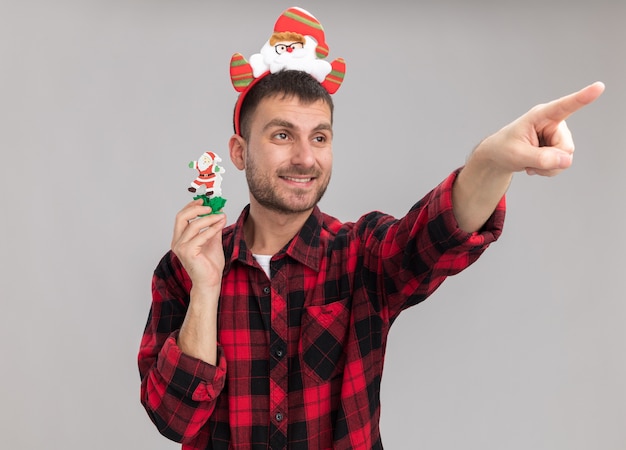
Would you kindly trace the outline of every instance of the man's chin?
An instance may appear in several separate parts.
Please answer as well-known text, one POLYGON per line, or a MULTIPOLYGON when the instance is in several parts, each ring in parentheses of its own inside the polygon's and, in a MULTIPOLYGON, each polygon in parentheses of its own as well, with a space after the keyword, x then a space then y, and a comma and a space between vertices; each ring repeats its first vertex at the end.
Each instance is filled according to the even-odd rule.
POLYGON ((265 204, 261 203, 262 206, 275 212, 286 215, 297 215, 309 212, 318 204, 316 203, 297 204, 289 203, 267 203, 265 204))
POLYGON ((294 214, 300 214, 310 212, 319 202, 320 198, 308 199, 301 198, 288 200, 288 199, 277 200, 261 199, 256 198, 257 202, 266 209, 279 213, 287 215, 294 214))

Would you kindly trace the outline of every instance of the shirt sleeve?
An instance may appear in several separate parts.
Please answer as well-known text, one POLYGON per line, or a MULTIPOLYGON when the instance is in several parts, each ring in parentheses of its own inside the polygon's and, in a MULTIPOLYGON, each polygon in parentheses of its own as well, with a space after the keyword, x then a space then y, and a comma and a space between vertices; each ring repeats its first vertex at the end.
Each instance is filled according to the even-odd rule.
POLYGON ((152 421, 163 435, 177 442, 186 442, 194 438, 201 430, 212 414, 219 396, 224 386, 226 371, 226 362, 222 349, 218 344, 218 358, 216 366, 182 353, 177 344, 178 333, 184 319, 189 300, 190 281, 182 266, 173 253, 169 252, 161 261, 154 273, 152 287, 153 299, 146 327, 141 342, 138 357, 138 363, 141 380, 141 401, 152 421))
POLYGON ((457 170, 413 206, 405 217, 398 220, 380 213, 371 218, 370 231, 364 243, 370 259, 368 273, 376 277, 376 291, 384 303, 382 307, 387 311, 389 321, 393 321, 402 310, 423 301, 436 290, 447 277, 458 273, 474 263, 482 254, 501 234, 503 228, 506 206, 504 196, 491 216, 479 232, 468 233, 459 228, 452 209, 452 187, 460 170, 457 170))

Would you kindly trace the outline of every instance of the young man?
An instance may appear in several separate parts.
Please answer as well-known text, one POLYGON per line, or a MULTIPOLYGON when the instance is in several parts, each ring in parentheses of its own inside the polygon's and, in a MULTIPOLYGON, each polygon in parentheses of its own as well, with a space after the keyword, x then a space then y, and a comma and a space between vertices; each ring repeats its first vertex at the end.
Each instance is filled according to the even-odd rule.
POLYGON ((263 76, 248 90, 235 115, 236 133, 229 141, 231 162, 246 174, 251 200, 235 223, 227 228, 225 215, 204 215, 210 210, 197 200, 184 207, 176 217, 171 249, 158 266, 153 277, 153 303, 139 354, 139 366, 142 379, 142 402, 160 432, 189 449, 382 449, 379 431, 379 389, 389 328, 401 311, 426 299, 445 279, 472 264, 501 233, 504 217, 504 195, 515 171, 551 176, 570 166, 574 145, 563 119, 601 95, 604 85, 597 83, 567 97, 536 107, 478 145, 464 167, 451 175, 412 207, 401 220, 381 213, 369 213, 354 223, 341 223, 316 207, 330 180, 332 163, 333 101, 319 81, 302 71, 283 70, 263 76))

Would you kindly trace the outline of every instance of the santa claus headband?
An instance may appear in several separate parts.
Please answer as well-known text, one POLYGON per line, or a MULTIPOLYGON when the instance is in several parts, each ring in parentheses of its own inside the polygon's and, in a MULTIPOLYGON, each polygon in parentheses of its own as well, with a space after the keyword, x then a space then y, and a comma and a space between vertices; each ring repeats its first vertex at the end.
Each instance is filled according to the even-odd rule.
POLYGON ((325 40, 324 30, 320 22, 309 12, 299 7, 291 7, 284 11, 275 22, 273 34, 264 45, 259 53, 251 55, 249 62, 241 53, 235 53, 232 57, 230 63, 230 71, 231 81, 236 91, 240 93, 235 108, 234 119, 235 133, 240 135, 240 114, 242 103, 248 91, 261 79, 271 73, 275 73, 283 69, 304 71, 315 77, 330 94, 334 94, 342 84, 346 69, 345 61, 340 57, 329 63, 325 59, 329 53, 329 48, 325 40))

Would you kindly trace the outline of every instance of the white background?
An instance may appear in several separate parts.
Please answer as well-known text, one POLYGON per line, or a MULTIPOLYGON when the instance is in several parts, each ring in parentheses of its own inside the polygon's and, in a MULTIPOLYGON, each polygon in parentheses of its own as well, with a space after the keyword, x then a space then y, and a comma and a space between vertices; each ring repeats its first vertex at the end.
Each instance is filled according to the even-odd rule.
MULTIPOLYGON (((380 2, 303 0, 299 5, 311 11, 324 25, 331 58, 344 57, 348 63, 345 82, 335 97, 335 174, 321 207, 344 221, 376 209, 399 215, 458 166, 480 140, 534 106, 602 79, 608 87, 603 98, 567 121, 578 144, 573 169, 551 180, 517 174, 510 191, 504 236, 472 267, 447 282, 431 299, 403 314, 392 329, 382 390, 382 435, 388 449, 518 449, 617 450, 626 448, 626 308, 624 299, 626 120, 626 3, 619 1, 388 1, 380 2)), ((185 189, 195 174, 186 165, 208 149, 222 155, 227 172, 223 184, 230 223, 248 201, 245 180, 226 158, 235 95, 227 70, 231 53, 255 54, 269 36, 276 18, 291 2, 169 0, 1 1, 0 6, 0 184, 2 199, 0 229, 0 447, 8 449, 178 449, 157 433, 140 404, 136 354, 149 309, 151 273, 168 246, 174 214, 191 198, 185 189)))

